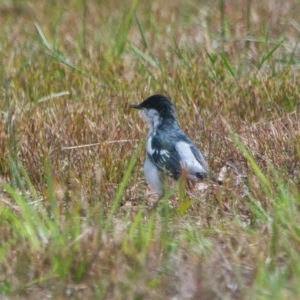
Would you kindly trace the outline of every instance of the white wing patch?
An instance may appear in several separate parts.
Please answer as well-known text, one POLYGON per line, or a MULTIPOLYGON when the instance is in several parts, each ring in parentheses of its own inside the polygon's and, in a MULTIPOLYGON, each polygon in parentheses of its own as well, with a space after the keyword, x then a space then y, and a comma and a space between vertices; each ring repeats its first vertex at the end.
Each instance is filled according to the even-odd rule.
POLYGON ((170 156, 169 152, 168 151, 163 149, 163 150, 160 151, 160 155, 165 156, 169 158, 170 156))
POLYGON ((155 155, 158 159, 158 163, 163 165, 170 156, 169 151, 165 150, 166 149, 159 150, 152 147, 152 135, 149 135, 147 139, 146 146, 147 153, 151 156, 155 155))
POLYGON ((181 159, 181 164, 182 162, 183 167, 186 167, 190 175, 194 175, 197 173, 206 173, 206 171, 200 163, 195 157, 188 143, 181 141, 176 143, 176 149, 181 159))
POLYGON ((170 155, 168 151, 163 149, 164 150, 157 151, 159 150, 155 150, 157 154, 158 158, 158 163, 162 165, 165 163, 170 156, 170 155))
POLYGON ((170 156, 169 152, 167 150, 163 149, 164 150, 159 150, 161 151, 156 150, 158 154, 158 160, 159 164, 163 165, 167 160, 170 156))

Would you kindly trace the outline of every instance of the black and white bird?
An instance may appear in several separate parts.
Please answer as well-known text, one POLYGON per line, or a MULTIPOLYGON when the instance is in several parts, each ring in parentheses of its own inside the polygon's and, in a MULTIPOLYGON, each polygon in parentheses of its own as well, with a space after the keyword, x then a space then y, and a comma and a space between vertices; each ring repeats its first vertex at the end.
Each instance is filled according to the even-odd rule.
POLYGON ((146 143, 146 157, 144 165, 144 172, 147 182, 153 190, 157 192, 161 197, 164 193, 164 181, 165 175, 170 176, 177 180, 185 173, 188 179, 194 182, 198 179, 210 178, 217 183, 222 184, 222 180, 217 180, 210 175, 208 164, 201 153, 194 144, 184 133, 180 128, 177 121, 174 106, 165 96, 157 94, 148 98, 139 104, 132 104, 131 107, 140 110, 143 117, 148 124, 149 128, 149 132, 146 143))

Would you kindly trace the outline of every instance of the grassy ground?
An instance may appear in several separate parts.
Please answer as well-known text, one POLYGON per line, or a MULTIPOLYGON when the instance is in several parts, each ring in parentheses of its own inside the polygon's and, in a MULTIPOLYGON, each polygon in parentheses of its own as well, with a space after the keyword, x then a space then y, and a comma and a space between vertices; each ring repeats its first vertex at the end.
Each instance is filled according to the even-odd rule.
POLYGON ((94 0, 42 1, 3 0, 0 5, 0 173, 0 299, 258 299, 300 299, 300 224, 299 207, 300 123, 299 118, 300 78, 300 2, 295 0, 274 1, 231 0, 207 1, 98 1, 94 0), (154 93, 169 95, 176 106, 180 125, 201 149, 215 174, 223 172, 225 179, 222 187, 209 184, 192 198, 176 193, 159 204, 156 210, 149 209, 152 197, 145 183, 142 168, 147 128, 136 112, 129 109, 129 104, 139 102, 154 93))

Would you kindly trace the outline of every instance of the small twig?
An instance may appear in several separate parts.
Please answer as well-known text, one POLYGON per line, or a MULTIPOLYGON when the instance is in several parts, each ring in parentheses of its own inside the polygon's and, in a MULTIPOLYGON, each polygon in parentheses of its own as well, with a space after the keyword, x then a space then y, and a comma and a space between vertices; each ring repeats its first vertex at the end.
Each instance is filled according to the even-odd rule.
POLYGON ((88 144, 76 146, 62 147, 61 150, 67 150, 78 149, 88 147, 103 145, 113 144, 118 143, 137 142, 139 140, 135 139, 132 139, 134 140, 116 140, 100 142, 98 143, 88 144))

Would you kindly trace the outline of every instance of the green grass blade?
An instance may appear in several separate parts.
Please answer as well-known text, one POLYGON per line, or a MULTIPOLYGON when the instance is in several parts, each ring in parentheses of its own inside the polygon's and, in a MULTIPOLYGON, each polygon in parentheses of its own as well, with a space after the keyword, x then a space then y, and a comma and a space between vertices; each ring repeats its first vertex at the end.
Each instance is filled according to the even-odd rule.
POLYGON ((21 215, 23 219, 23 227, 22 232, 31 242, 35 248, 40 249, 41 247, 41 241, 47 244, 48 240, 48 231, 44 224, 43 220, 40 217, 32 205, 28 204, 26 199, 20 195, 12 188, 7 184, 3 184, 3 187, 12 198, 17 204, 20 210, 21 215))
POLYGON ((253 158, 242 143, 237 136, 232 130, 229 125, 224 119, 223 121, 226 125, 230 133, 231 138, 237 146, 240 151, 250 164, 252 168, 258 177, 260 183, 261 183, 263 188, 265 192, 268 196, 271 196, 272 192, 271 193, 272 189, 268 180, 253 158))
POLYGON ((140 142, 129 162, 122 181, 119 186, 119 188, 117 191, 116 196, 109 213, 108 217, 106 221, 106 227, 108 227, 111 223, 113 216, 115 212, 119 206, 124 192, 128 182, 130 179, 131 174, 135 165, 137 157, 139 154, 141 149, 142 143, 140 142))
POLYGON ((211 53, 209 53, 206 49, 206 53, 208 57, 210 62, 211 62, 212 65, 216 65, 215 64, 217 60, 217 55, 215 55, 211 53))
POLYGON ((116 37, 115 49, 114 52, 117 57, 121 56, 124 50, 127 40, 128 36, 131 26, 137 7, 139 3, 139 0, 133 0, 131 7, 129 11, 125 13, 126 17, 124 23, 120 24, 119 30, 116 37))
POLYGON ((132 44, 131 43, 129 48, 134 55, 140 59, 140 60, 145 61, 151 65, 151 66, 155 67, 159 67, 159 65, 157 61, 151 57, 147 55, 132 44))
POLYGON ((43 32, 41 28, 40 27, 37 22, 34 22, 34 24, 38 32, 38 33, 42 40, 44 44, 48 49, 52 51, 53 50, 50 44, 46 38, 46 37, 43 32))
POLYGON ((183 62, 187 69, 190 71, 192 70, 192 67, 188 58, 186 54, 186 51, 182 50, 179 46, 175 37, 173 35, 173 42, 175 46, 175 50, 174 50, 179 59, 183 62))
POLYGON ((232 77, 236 78, 236 74, 233 68, 229 62, 225 53, 223 53, 223 52, 219 54, 226 68, 232 76, 232 77))
POLYGON ((134 17, 135 15, 135 19, 137 23, 138 27, 142 40, 144 48, 150 50, 149 47, 147 40, 145 36, 144 31, 142 27, 136 14, 135 12, 134 17))
POLYGON ((269 182, 266 177, 253 158, 247 150, 245 146, 235 137, 233 137, 233 139, 238 147, 241 151, 244 156, 250 164, 252 168, 258 177, 259 181, 262 185, 266 193, 270 196, 271 192, 271 187, 269 182))
POLYGON ((25 33, 36 40, 42 46, 47 49, 44 52, 45 54, 50 56, 62 64, 72 69, 82 75, 92 80, 97 82, 102 85, 105 85, 91 75, 83 71, 70 62, 55 50, 53 49, 51 45, 46 38, 45 35, 40 27, 37 22, 34 22, 35 26, 42 41, 42 43, 32 34, 25 30, 24 31, 25 33))
POLYGON ((259 69, 257 70, 260 70, 262 66, 265 62, 271 58, 271 57, 279 47, 283 44, 284 40, 283 38, 282 40, 281 40, 269 51, 263 56, 259 63, 257 68, 259 69))
MULTIPOLYGON (((23 177, 30 193, 30 195, 36 202, 37 207, 39 212, 41 215, 42 220, 45 224, 45 228, 49 228, 47 229, 50 230, 52 236, 57 236, 58 234, 58 227, 51 219, 44 207, 43 202, 41 198, 32 183, 23 165, 20 162, 20 168, 21 174, 23 177)), ((49 194, 49 192, 47 189, 47 194, 49 194)))

